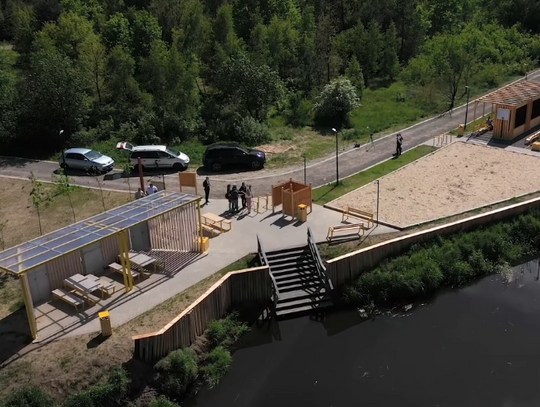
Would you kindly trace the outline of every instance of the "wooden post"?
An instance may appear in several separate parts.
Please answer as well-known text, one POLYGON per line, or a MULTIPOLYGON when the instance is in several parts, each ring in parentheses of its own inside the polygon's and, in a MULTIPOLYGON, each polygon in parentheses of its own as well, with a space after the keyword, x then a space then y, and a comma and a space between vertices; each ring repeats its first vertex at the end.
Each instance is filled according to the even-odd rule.
POLYGON ((144 176, 142 166, 142 162, 141 157, 138 157, 138 171, 140 182, 140 186, 143 192, 145 191, 144 180, 144 176))
POLYGON ((283 204, 284 202, 283 196, 284 194, 284 187, 281 187, 281 194, 282 210, 282 218, 284 215, 284 211, 285 213, 284 209, 285 209, 283 204))

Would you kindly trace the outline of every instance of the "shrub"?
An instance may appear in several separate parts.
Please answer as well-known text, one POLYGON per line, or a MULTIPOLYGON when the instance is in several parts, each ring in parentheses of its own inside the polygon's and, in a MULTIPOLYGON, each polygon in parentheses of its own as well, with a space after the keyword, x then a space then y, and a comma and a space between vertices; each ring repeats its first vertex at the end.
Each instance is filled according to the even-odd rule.
POLYGON ((13 393, 6 398, 1 406, 5 407, 50 407, 55 405, 51 397, 50 397, 40 388, 36 386, 28 386, 30 387, 25 387, 13 393))
POLYGON ((148 407, 181 407, 177 404, 170 400, 164 396, 160 396, 159 398, 154 400, 150 403, 148 407))
POLYGON ((202 368, 203 376, 205 381, 210 387, 214 387, 219 383, 221 379, 228 371, 231 365, 232 361, 232 357, 230 352, 221 346, 218 346, 209 353, 207 360, 207 364, 202 368))
POLYGON ((156 375, 155 381, 161 392, 173 398, 181 397, 187 393, 195 382, 198 375, 198 359, 196 353, 190 348, 184 348, 170 353, 166 357, 162 359, 155 365, 156 375))
POLYGON ((287 122, 293 126, 300 127, 308 126, 313 124, 314 115, 314 111, 313 104, 310 100, 305 98, 302 92, 297 92, 291 94, 288 101, 289 106, 286 113, 287 122))
POLYGON ((207 336, 212 347, 222 346, 226 348, 230 347, 235 342, 240 338, 240 336, 248 330, 247 325, 239 321, 237 313, 232 313, 222 319, 210 321, 207 327, 207 336))
POLYGON ((271 138, 270 131, 266 125, 257 121, 251 117, 245 117, 235 121, 232 127, 233 135, 232 139, 240 143, 243 143, 249 146, 254 146, 268 142, 271 138))
POLYGON ((317 120, 323 124, 330 124, 334 123, 339 126, 348 122, 348 114, 359 105, 359 100, 356 89, 351 83, 349 79, 341 77, 333 80, 331 83, 326 85, 319 96, 315 105, 315 112, 317 120))
POLYGON ((373 270, 362 275, 344 289, 344 299, 347 303, 362 306, 372 303, 379 304, 409 301, 430 295, 442 286, 458 287, 476 278, 494 273, 507 264, 538 252, 540 241, 540 211, 535 211, 508 222, 500 223, 468 233, 461 233, 445 239, 437 238, 428 244, 413 246, 406 255, 399 256, 383 263, 373 270))
POLYGON ((101 384, 95 385, 88 389, 67 397, 64 407, 101 407, 118 405, 121 400, 125 398, 129 390, 129 379, 125 370, 120 367, 115 367, 110 372, 106 382, 101 384))

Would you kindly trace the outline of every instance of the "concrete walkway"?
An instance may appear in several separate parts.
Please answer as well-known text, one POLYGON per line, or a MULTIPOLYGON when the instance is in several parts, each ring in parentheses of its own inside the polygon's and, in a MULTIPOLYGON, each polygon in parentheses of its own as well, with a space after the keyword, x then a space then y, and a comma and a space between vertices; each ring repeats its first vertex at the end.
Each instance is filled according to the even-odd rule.
MULTIPOLYGON (((340 224, 341 214, 314 204, 312 213, 308 215, 308 221, 304 224, 282 217, 280 213, 272 214, 271 210, 262 214, 240 215, 233 218, 232 230, 211 239, 208 254, 196 260, 173 276, 153 275, 148 279, 135 285, 134 290, 127 295, 122 289, 108 300, 101 301, 99 305, 80 314, 75 314, 72 309, 65 308, 60 304, 44 304, 37 308, 38 324, 40 331, 40 341, 66 334, 72 336, 100 331, 99 320, 94 316, 102 309, 108 309, 111 313, 111 319, 114 326, 119 326, 142 314, 248 254, 257 251, 257 234, 260 236, 265 250, 269 251, 294 245, 307 244, 307 226, 310 226, 318 242, 325 241, 329 226, 340 224)), ((228 209, 228 203, 225 199, 211 200, 210 204, 202 208, 202 213, 209 212, 217 214, 225 213, 228 209)), ((384 226, 380 226, 371 230, 371 235, 394 232, 395 230, 384 226)))

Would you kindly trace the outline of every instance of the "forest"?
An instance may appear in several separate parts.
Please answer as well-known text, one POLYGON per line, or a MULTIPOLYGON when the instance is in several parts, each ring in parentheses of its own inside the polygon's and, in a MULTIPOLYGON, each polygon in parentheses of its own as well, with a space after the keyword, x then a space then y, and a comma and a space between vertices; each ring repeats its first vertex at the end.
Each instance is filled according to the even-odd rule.
POLYGON ((46 158, 68 146, 94 146, 108 152, 119 139, 140 143, 165 143, 177 146, 199 146, 224 140, 256 145, 272 141, 277 126, 294 130, 308 127, 320 132, 326 126, 349 127, 355 137, 408 122, 429 114, 445 111, 463 102, 465 85, 478 94, 537 67, 540 57, 540 2, 529 0, 235 0, 0 0, 0 151, 5 155, 46 158))

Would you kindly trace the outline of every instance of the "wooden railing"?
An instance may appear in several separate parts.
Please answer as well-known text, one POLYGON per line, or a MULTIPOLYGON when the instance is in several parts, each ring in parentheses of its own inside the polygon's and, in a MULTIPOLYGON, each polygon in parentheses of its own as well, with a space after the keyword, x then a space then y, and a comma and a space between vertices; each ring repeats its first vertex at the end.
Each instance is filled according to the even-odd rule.
POLYGON ((262 244, 260 237, 257 235, 258 250, 258 254, 262 265, 268 267, 268 273, 271 279, 272 285, 272 296, 273 306, 272 313, 275 317, 276 306, 279 299, 279 291, 275 277, 272 274, 267 257, 262 244))
POLYGON ((310 251, 312 255, 315 260, 318 274, 322 281, 324 281, 326 287, 328 291, 333 291, 334 287, 333 284, 326 271, 326 268, 320 256, 317 245, 314 239, 313 234, 310 227, 308 225, 307 232, 307 236, 308 246, 310 251))

